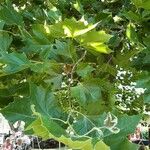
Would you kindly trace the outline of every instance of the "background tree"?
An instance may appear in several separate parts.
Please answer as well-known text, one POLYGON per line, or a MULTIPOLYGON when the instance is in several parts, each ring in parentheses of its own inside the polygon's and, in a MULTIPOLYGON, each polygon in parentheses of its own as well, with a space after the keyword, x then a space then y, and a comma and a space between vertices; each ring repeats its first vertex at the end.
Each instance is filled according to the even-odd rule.
POLYGON ((1 0, 0 11, 0 65, 1 69, 0 74, 0 100, 1 112, 9 121, 14 122, 21 120, 26 122, 26 133, 33 134, 43 137, 44 139, 53 138, 65 144, 74 149, 92 150, 93 149, 126 149, 130 150, 137 149, 137 145, 130 143, 127 138, 128 134, 133 133, 137 124, 143 116, 145 111, 149 111, 149 94, 150 90, 149 65, 150 46, 149 41, 149 37, 150 4, 149 0, 105 0, 101 1, 95 0, 32 0, 27 1, 23 0, 1 0))

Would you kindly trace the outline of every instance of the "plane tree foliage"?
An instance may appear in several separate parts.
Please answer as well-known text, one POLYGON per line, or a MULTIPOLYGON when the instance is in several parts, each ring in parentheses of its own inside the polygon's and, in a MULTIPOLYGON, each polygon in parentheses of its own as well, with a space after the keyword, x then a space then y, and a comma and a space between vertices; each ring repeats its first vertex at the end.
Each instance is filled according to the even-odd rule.
POLYGON ((135 150, 138 146, 129 142, 127 136, 135 131, 136 126, 144 115, 150 108, 150 58, 150 0, 44 0, 0 0, 0 99, 0 111, 9 122, 13 124, 17 121, 23 121, 26 123, 25 132, 28 134, 34 134, 44 139, 53 138, 65 144, 72 149, 90 150, 109 149, 113 150, 120 149, 135 150))

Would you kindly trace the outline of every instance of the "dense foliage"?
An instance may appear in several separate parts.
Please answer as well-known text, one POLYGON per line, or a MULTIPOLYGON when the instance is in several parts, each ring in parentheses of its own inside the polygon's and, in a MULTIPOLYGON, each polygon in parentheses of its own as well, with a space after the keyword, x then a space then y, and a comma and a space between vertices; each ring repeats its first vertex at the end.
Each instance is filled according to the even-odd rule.
POLYGON ((74 149, 90 150, 109 149, 115 150, 119 149, 123 150, 125 149, 132 150, 137 149, 137 145, 130 143, 127 138, 128 134, 133 133, 136 126, 146 111, 150 110, 150 75, 149 77, 150 65, 150 1, 148 0, 50 0, 0 0, 0 81, 0 101, 1 113, 12 123, 21 120, 26 123, 26 127, 25 131, 29 134, 34 134, 40 136, 45 139, 49 138, 53 138, 65 144, 74 149))

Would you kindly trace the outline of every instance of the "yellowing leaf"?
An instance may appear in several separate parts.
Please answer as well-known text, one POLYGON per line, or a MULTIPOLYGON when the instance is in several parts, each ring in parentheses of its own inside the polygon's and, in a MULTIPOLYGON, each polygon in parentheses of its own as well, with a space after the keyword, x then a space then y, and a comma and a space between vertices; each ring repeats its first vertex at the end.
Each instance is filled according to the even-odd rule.
POLYGON ((88 48, 101 53, 106 53, 107 54, 112 52, 108 47, 108 46, 103 43, 95 42, 89 42, 91 43, 87 43, 87 46, 88 48))
POLYGON ((103 142, 101 141, 97 143, 94 148, 96 149, 94 150, 101 150, 99 149, 104 150, 110 150, 110 148, 103 142))
POLYGON ((81 20, 77 21, 73 18, 74 19, 66 19, 62 24, 64 25, 62 25, 64 30, 64 34, 65 33, 67 37, 71 37, 75 38, 76 37, 84 34, 88 32, 96 27, 98 23, 97 23, 93 25, 89 25, 89 26, 84 24, 84 22, 79 21, 81 20))
POLYGON ((82 30, 75 31, 74 36, 75 37, 86 33, 95 28, 98 24, 97 22, 96 24, 88 26, 89 27, 82 30))
POLYGON ((64 21, 57 23, 53 25, 44 25, 44 28, 47 34, 49 34, 54 37, 70 37, 74 38, 82 35, 90 31, 95 28, 98 24, 100 22, 90 25, 85 25, 83 21, 79 20, 78 22, 76 19, 72 18, 73 19, 65 19, 64 21))
POLYGON ((111 52, 112 52, 105 43, 107 43, 110 39, 113 36, 104 32, 106 31, 99 31, 93 30, 91 31, 86 33, 78 37, 77 40, 78 41, 86 48, 90 49, 88 50, 96 51, 101 53, 105 53, 107 54, 111 52))
POLYGON ((91 30, 93 31, 88 32, 85 34, 79 37, 80 42, 83 43, 94 42, 98 42, 105 43, 103 42, 107 43, 110 39, 112 36, 113 35, 108 34, 104 31, 103 30, 99 31, 91 30))
MULTIPOLYGON (((69 147, 70 148, 74 149, 89 150, 93 150, 93 148, 92 139, 82 140, 73 140, 69 137, 67 137, 63 135, 61 137, 57 137, 50 133, 49 126, 51 126, 50 122, 49 121, 50 119, 47 120, 47 122, 43 122, 43 118, 39 113, 38 115, 38 119, 31 124, 31 125, 26 128, 26 130, 31 130, 31 128, 34 132, 34 134, 40 136, 44 139, 52 138, 58 141, 63 143, 69 147)), ((94 149, 97 150, 101 149, 104 150, 109 150, 109 147, 102 141, 98 141, 100 142, 96 142, 98 143, 96 144, 94 149)))

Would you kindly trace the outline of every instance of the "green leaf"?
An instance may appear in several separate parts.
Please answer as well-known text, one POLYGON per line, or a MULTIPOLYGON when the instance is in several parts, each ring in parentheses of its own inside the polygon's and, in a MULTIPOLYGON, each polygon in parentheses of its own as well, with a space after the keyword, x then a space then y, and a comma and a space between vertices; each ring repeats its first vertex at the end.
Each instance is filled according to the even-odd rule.
POLYGON ((132 150, 136 150, 140 147, 139 146, 138 144, 135 144, 130 141, 126 138, 124 139, 119 140, 116 144, 111 147, 112 150, 116 150, 118 148, 122 150, 127 150, 125 149, 132 150))
POLYGON ((57 41, 56 39, 55 44, 53 44, 53 47, 49 53, 49 58, 50 58, 58 60, 60 59, 59 56, 63 57, 66 61, 68 58, 72 59, 72 60, 74 63, 77 58, 76 50, 75 49, 73 45, 70 41, 64 42, 60 42, 58 39, 57 41))
POLYGON ((103 65, 99 65, 99 67, 97 69, 98 73, 99 71, 102 72, 107 73, 113 76, 116 76, 117 73, 115 68, 113 68, 115 67, 107 63, 103 63, 103 65))
POLYGON ((36 24, 32 26, 32 30, 33 34, 31 41, 32 39, 35 44, 44 45, 49 45, 53 39, 46 31, 47 31, 46 24, 45 26, 41 24, 36 24))
POLYGON ((40 114, 45 116, 52 117, 52 116, 54 117, 59 116, 59 118, 61 114, 58 113, 60 113, 59 111, 59 107, 58 107, 56 102, 55 97, 49 90, 45 90, 44 88, 35 86, 36 85, 31 85, 30 88, 30 94, 31 92, 30 100, 32 105, 35 105, 35 110, 40 113, 40 114))
POLYGON ((90 131, 94 126, 93 125, 86 117, 80 117, 77 122, 76 121, 73 125, 73 128, 78 135, 83 135, 90 131))
POLYGON ((33 108, 33 104, 31 107, 32 107, 32 110, 34 114, 37 115, 38 115, 37 118, 37 120, 36 120, 30 125, 25 129, 27 130, 31 130, 33 128, 34 131, 36 129, 35 133, 37 133, 37 135, 44 138, 45 139, 52 138, 56 136, 56 137, 60 137, 62 135, 66 135, 66 131, 57 123, 53 120, 48 117, 44 116, 42 116, 36 112, 34 112, 36 110, 33 110, 34 106, 33 108), (48 132, 48 136, 49 135, 48 137, 44 132, 45 132, 45 128, 48 132), (40 127, 40 121, 43 125, 43 127, 40 127), (41 128, 42 130, 43 132, 41 132, 41 128), (49 136, 51 135, 51 137, 49 136), (44 133, 44 136, 43 134, 44 133))
POLYGON ((16 96, 20 94, 20 95, 24 96, 22 95, 27 96, 29 93, 29 89, 28 91, 29 86, 28 83, 24 82, 22 83, 15 84, 7 87, 0 88, 0 96, 2 97, 6 97, 4 98, 9 97, 13 97, 15 94, 16 96))
POLYGON ((0 111, 6 119, 10 120, 9 121, 14 123, 19 120, 25 121, 27 125, 31 123, 35 118, 32 114, 32 112, 30 108, 31 106, 30 99, 24 98, 16 98, 14 102, 11 103, 6 107, 1 110, 0 111))
MULTIPOLYGON (((135 148, 135 145, 133 145, 129 143, 128 143, 126 139, 129 134, 133 133, 135 129, 141 118, 142 117, 137 115, 131 116, 124 115, 118 118, 118 122, 117 126, 120 130, 121 131, 117 134, 116 134, 108 135, 110 136, 104 138, 105 143, 109 145, 110 145, 111 149, 114 150, 123 148, 122 145, 126 145, 129 148, 135 148)), ((124 148, 126 148, 125 146, 124 148)))
POLYGON ((0 94, 0 109, 6 107, 9 103, 13 102, 14 99, 11 97, 2 97, 0 94))
POLYGON ((41 24, 34 24, 32 27, 32 33, 33 31, 32 35, 29 35, 26 31, 22 30, 21 31, 22 36, 24 41, 25 41, 25 45, 22 49, 22 51, 28 54, 30 54, 34 52, 35 53, 40 54, 40 58, 46 60, 44 59, 48 59, 49 55, 50 52, 52 48, 52 44, 51 43, 53 42, 54 38, 47 34, 46 29, 44 28, 45 26, 41 24))
POLYGON ((6 24, 13 25, 18 25, 23 26, 23 19, 21 15, 20 16, 19 12, 15 11, 13 8, 13 7, 4 6, 0 8, 0 19, 4 21, 6 24))
POLYGON ((85 77, 89 77, 91 75, 92 71, 96 70, 91 66, 85 63, 81 63, 77 66, 77 70, 76 71, 78 75, 84 78, 85 77))
POLYGON ((150 7, 150 1, 148 0, 132 0, 132 1, 135 5, 136 7, 141 8, 148 9, 149 11, 150 7))
POLYGON ((140 48, 140 50, 134 49, 132 50, 128 50, 123 53, 119 53, 116 55, 117 56, 113 58, 113 60, 115 64, 121 66, 119 67, 129 68, 132 64, 130 60, 132 59, 130 58, 132 58, 138 54, 141 50, 140 48))
POLYGON ((150 101, 150 76, 149 72, 146 72, 146 71, 142 73, 139 80, 137 80, 137 82, 135 83, 137 83, 136 87, 145 89, 144 96, 143 94, 144 100, 145 103, 149 103, 150 101))
POLYGON ((84 83, 80 83, 80 84, 76 86, 71 88, 71 92, 72 96, 76 98, 80 103, 85 105, 86 104, 89 102, 95 101, 93 102, 100 100, 101 98, 101 91, 100 87, 94 85, 88 84, 86 82, 84 83))
POLYGON ((126 13, 126 10, 123 14, 128 20, 132 20, 136 22, 137 22, 141 21, 141 17, 138 13, 131 11, 127 11, 126 13))
POLYGON ((21 48, 23 49, 21 50, 27 54, 30 54, 34 52, 35 53, 39 54, 41 59, 43 60, 47 60, 49 57, 51 49, 52 51, 52 46, 54 46, 50 44, 46 45, 43 45, 39 43, 40 44, 35 43, 37 42, 33 40, 34 41, 26 42, 28 43, 24 46, 26 47, 21 48))
POLYGON ((146 103, 150 103, 150 90, 147 90, 144 95, 144 102, 146 103))
POLYGON ((6 33, 0 32, 0 54, 2 55, 7 53, 8 48, 9 48, 12 41, 12 37, 11 37, 6 33))
MULTIPOLYGON (((149 34, 148 36, 144 37, 143 40, 144 44, 148 47, 150 48, 150 42, 149 44, 150 36, 149 34)), ((150 52, 149 51, 149 53, 150 53, 150 52)))
POLYGON ((21 120, 25 122, 27 123, 25 124, 30 124, 33 120, 35 117, 34 115, 33 117, 33 112, 31 108, 31 106, 34 106, 35 110, 43 116, 51 118, 52 117, 58 117, 58 118, 62 115, 62 120, 65 116, 63 113, 63 116, 61 113, 61 112, 56 102, 54 95, 48 90, 43 89, 42 87, 38 87, 35 85, 31 84, 30 87, 30 96, 25 97, 21 98, 16 98, 14 102, 9 104, 8 106, 1 110, 1 113, 4 114, 5 118, 13 122, 18 121, 16 120, 21 120))
MULTIPOLYGON (((119 144, 119 148, 122 150, 127 150, 125 149, 132 150, 136 150, 140 147, 139 146, 138 144, 135 144, 130 141, 126 139, 124 140, 118 143, 121 143, 119 144)), ((117 146, 116 148, 118 148, 117 146)))
POLYGON ((111 111, 114 106, 115 97, 114 96, 114 87, 110 85, 112 84, 106 81, 108 80, 106 80, 97 78, 93 78, 89 77, 84 79, 84 82, 79 83, 78 85, 71 88, 71 94, 79 103, 83 108, 88 115, 98 115, 105 112, 111 111))
POLYGON ((1 20, 0 21, 0 30, 2 30, 4 26, 5 22, 1 20))
MULTIPOLYGON (((25 39, 27 42, 26 46, 21 50, 25 52, 26 53, 33 53, 31 52, 39 53, 40 57, 41 58, 45 60, 46 59, 57 59, 55 60, 61 59, 57 56, 61 56, 60 55, 68 58, 75 59, 76 56, 74 47, 73 46, 69 40, 67 42, 63 42, 56 39, 55 41, 54 38, 56 35, 57 37, 57 33, 55 33, 55 30, 57 29, 58 34, 59 34, 59 30, 56 23, 55 26, 52 26, 48 28, 46 25, 41 25, 37 24, 33 26, 33 36, 29 38, 28 35, 25 39), (54 29, 55 27, 56 27, 56 29, 54 29), (52 34, 51 32, 52 30, 52 34)), ((65 34, 61 35, 60 33, 60 36, 62 36, 65 34)))
POLYGON ((60 23, 57 23, 53 25, 45 25, 45 27, 46 33, 55 38, 60 38, 65 36, 64 31, 64 29, 62 27, 62 22, 58 22, 60 23))
MULTIPOLYGON (((56 129, 55 127, 55 126, 51 126, 51 124, 50 119, 44 120, 43 116, 40 116, 39 114, 39 118, 35 121, 29 126, 27 128, 28 130, 33 129, 35 135, 37 135, 43 138, 43 139, 47 139, 52 138, 63 143, 69 147, 69 148, 76 149, 89 150, 93 150, 93 147, 91 139, 83 140, 79 141, 78 139, 76 140, 72 140, 70 137, 62 135, 61 137, 57 137, 52 134, 50 133, 52 132, 50 132, 53 127, 55 131, 60 133, 60 134, 64 132, 65 131, 60 128, 56 124, 56 129)), ((99 148, 102 148, 104 150, 109 150, 109 147, 102 141, 98 141, 95 146, 95 150, 99 150, 99 148)))
POLYGON ((50 79, 45 79, 44 82, 48 84, 52 85, 53 89, 61 89, 62 81, 63 77, 62 74, 54 74, 54 75, 49 78, 50 79))
POLYGON ((103 92, 103 94, 102 98, 95 102, 93 101, 94 102, 89 101, 86 105, 82 106, 87 114, 90 115, 96 115, 103 114, 105 112, 113 111, 112 110, 114 106, 114 103, 115 99, 113 95, 112 97, 112 94, 107 92, 103 92))
POLYGON ((141 117, 132 115, 138 113, 142 115, 144 107, 148 112, 150 93, 149 87, 150 45, 150 32, 149 28, 150 12, 149 6, 146 0, 100 0, 45 0, 35 0, 29 1, 21 0, 17 1, 7 0, 0 0, 0 92, 0 112, 10 121, 14 122, 22 119, 26 124, 28 133, 32 135, 40 136, 44 139, 52 138, 67 145, 70 149, 93 150, 106 150, 110 149, 114 150, 129 149, 133 150, 137 147, 126 139, 129 133, 133 133, 141 117), (135 93, 134 87, 136 80, 138 86, 146 90, 138 99, 134 100, 134 98, 140 96, 135 93), (126 88, 120 89, 116 88, 122 83, 126 88), (148 73, 140 77, 139 75, 144 73, 146 69, 148 73), (124 114, 131 114, 129 116, 124 114), (131 85, 133 89, 130 89, 131 85))
POLYGON ((130 24, 128 24, 126 31, 126 35, 129 40, 134 43, 137 43, 138 42, 138 38, 135 27, 131 22, 130 24))
POLYGON ((14 52, 13 53, 2 55, 4 56, 0 57, 0 64, 1 62, 4 66, 3 69, 4 73, 9 74, 15 73, 23 70, 29 68, 30 64, 30 62, 27 58, 25 54, 22 53, 22 54, 14 52))
POLYGON ((62 72, 62 65, 61 65, 54 61, 44 61, 46 62, 41 62, 37 63, 39 62, 32 63, 32 65, 30 67, 32 71, 39 73, 46 73, 52 76, 56 74, 61 74, 62 72))
POLYGON ((60 11, 55 7, 51 8, 48 12, 46 12, 49 19, 52 23, 55 23, 61 21, 62 17, 62 15, 60 11))

